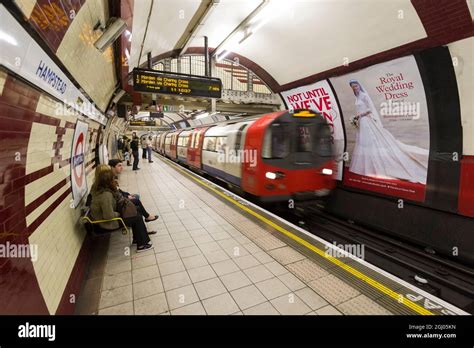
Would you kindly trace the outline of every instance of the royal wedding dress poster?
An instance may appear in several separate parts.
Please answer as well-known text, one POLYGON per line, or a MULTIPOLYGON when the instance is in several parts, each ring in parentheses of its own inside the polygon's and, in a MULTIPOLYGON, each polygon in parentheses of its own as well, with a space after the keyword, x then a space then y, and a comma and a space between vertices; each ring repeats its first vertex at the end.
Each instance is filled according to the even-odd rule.
POLYGON ((429 121, 424 87, 414 56, 408 56, 377 65, 345 75, 330 79, 340 104, 346 133, 346 151, 344 155, 344 168, 343 185, 417 201, 424 201, 428 167, 429 149, 429 121))

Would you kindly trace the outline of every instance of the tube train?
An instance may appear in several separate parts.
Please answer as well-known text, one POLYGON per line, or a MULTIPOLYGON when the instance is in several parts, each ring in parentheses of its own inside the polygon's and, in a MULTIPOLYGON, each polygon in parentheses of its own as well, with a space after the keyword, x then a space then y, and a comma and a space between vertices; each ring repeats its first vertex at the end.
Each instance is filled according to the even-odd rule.
POLYGON ((311 199, 327 195, 335 185, 334 175, 335 163, 331 130, 324 117, 309 110, 294 110, 294 112, 280 111, 268 114, 227 121, 190 128, 164 132, 154 135, 152 146, 155 151, 195 171, 220 179, 239 191, 252 196, 263 202, 282 202, 290 199, 299 200, 311 199))

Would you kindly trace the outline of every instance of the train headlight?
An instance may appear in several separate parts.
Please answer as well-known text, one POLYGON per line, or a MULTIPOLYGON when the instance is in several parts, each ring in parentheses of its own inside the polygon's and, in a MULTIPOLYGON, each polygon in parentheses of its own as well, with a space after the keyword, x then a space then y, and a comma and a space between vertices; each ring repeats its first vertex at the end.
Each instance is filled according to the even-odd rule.
POLYGON ((333 170, 328 168, 323 168, 322 173, 322 174, 327 175, 331 175, 333 174, 333 170))
POLYGON ((266 172, 265 177, 269 179, 273 180, 277 178, 277 174, 273 172, 266 172))

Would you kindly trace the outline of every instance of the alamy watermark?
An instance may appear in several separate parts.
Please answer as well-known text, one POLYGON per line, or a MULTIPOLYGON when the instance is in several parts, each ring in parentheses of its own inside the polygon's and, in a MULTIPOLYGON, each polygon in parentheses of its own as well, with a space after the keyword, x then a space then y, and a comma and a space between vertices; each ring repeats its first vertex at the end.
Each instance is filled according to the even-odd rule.
POLYGON ((325 245, 325 256, 335 257, 339 258, 348 256, 348 254, 352 254, 352 255, 361 259, 365 259, 365 245, 361 244, 338 244, 334 241, 332 245, 325 245))
POLYGON ((50 341, 55 341, 56 334, 55 325, 46 325, 48 324, 42 325, 31 324, 27 322, 23 325, 19 325, 18 330, 18 338, 46 338, 50 341))
POLYGON ((420 108, 420 102, 396 101, 389 100, 381 103, 380 114, 385 117, 389 117, 392 116, 397 118, 401 116, 404 117, 408 117, 412 120, 416 120, 420 118, 421 113, 420 108))
POLYGON ((36 262, 38 258, 38 244, 13 244, 8 241, 4 244, 0 244, 0 258, 31 258, 32 262, 36 262))
POLYGON ((218 156, 217 161, 220 163, 249 163, 249 167, 255 167, 257 164, 257 150, 235 150, 231 149, 227 151, 218 151, 218 156))

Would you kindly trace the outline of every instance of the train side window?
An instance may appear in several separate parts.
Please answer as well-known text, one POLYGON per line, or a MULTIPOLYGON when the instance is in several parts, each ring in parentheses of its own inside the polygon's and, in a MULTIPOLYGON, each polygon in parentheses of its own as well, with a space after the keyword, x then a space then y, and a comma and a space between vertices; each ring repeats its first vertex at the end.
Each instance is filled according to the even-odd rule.
POLYGON ((216 151, 219 152, 225 152, 225 149, 227 145, 227 137, 217 137, 216 140, 216 151))
POLYGON ((199 144, 201 135, 201 132, 199 132, 196 134, 195 143, 195 148, 199 148, 199 144))
POLYGON ((289 124, 281 123, 275 123, 268 127, 265 133, 262 151, 262 157, 269 159, 280 159, 284 158, 288 156, 290 152, 290 137, 288 136, 290 128, 289 124))
POLYGON ((215 137, 205 137, 204 140, 203 148, 207 151, 215 151, 215 145, 216 145, 215 141, 215 137))
POLYGON ((242 139, 243 131, 248 124, 243 124, 238 130, 236 136, 235 144, 234 149, 235 151, 239 151, 240 150, 241 144, 242 139))

